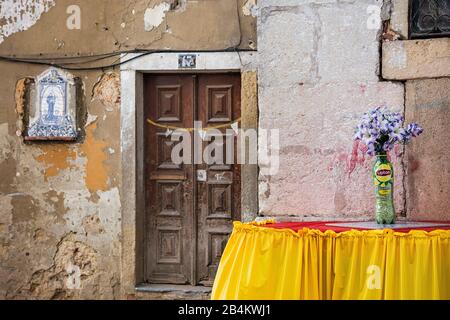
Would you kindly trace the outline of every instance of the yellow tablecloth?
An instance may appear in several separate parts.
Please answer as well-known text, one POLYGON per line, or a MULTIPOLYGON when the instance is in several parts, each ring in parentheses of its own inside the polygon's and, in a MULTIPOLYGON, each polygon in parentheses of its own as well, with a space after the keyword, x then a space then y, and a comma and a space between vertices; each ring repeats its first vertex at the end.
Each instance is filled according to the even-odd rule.
POLYGON ((267 228, 253 224, 234 223, 234 229, 222 256, 212 291, 212 299, 450 299, 450 230, 437 230, 429 232, 414 230, 407 233, 394 232, 393 230, 372 230, 364 231, 352 230, 339 233, 329 230, 325 232, 306 228, 297 232, 290 229, 279 229, 267 228))

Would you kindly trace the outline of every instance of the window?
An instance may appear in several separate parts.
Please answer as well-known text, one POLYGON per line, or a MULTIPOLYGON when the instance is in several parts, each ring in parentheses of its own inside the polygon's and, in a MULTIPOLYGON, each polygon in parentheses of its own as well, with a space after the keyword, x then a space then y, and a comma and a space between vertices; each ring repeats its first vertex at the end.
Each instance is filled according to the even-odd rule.
POLYGON ((410 26, 411 38, 424 38, 450 36, 450 0, 411 0, 410 11, 410 26))

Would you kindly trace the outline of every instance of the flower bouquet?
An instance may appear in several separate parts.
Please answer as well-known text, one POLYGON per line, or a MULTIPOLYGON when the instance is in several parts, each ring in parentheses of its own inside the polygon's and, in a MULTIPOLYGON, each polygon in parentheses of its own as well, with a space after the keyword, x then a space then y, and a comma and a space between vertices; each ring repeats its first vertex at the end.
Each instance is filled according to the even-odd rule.
POLYGON ((388 152, 392 150, 397 143, 407 143, 413 138, 421 134, 424 130, 416 123, 412 123, 403 128, 404 118, 401 113, 390 112, 387 108, 381 107, 376 107, 363 115, 356 129, 354 140, 360 140, 367 148, 367 154, 371 156, 376 156, 376 160, 372 172, 373 181, 376 188, 376 221, 380 224, 390 224, 395 223, 395 212, 393 202, 393 180, 394 174, 393 167, 388 157, 388 152))

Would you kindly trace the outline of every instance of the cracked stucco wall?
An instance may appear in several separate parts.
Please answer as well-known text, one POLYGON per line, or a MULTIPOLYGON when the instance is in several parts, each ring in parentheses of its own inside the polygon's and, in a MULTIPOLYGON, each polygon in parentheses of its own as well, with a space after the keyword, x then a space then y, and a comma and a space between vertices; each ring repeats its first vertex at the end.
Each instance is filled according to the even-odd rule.
POLYGON ((1 119, 0 130, 0 172, 2 177, 0 187, 0 297, 9 299, 24 298, 50 299, 107 298, 120 298, 120 227, 121 221, 119 188, 120 184, 120 154, 114 150, 120 150, 119 131, 119 118, 120 92, 117 83, 118 73, 105 74, 94 72, 78 74, 83 80, 89 114, 94 118, 85 128, 86 134, 82 143, 31 143, 25 144, 17 134, 16 109, 21 108, 21 81, 17 81, 16 77, 22 79, 24 75, 38 74, 42 71, 40 67, 30 67, 25 71, 12 64, 2 64, 1 68, 9 75, 3 79, 1 86, 9 88, 10 94, 1 95, 1 106, 9 109, 8 119, 1 119), (74 287, 68 283, 72 280, 80 286, 74 287), (14 95, 15 85, 19 94, 14 95))
MULTIPOLYGON (((119 191, 121 186, 120 115, 120 77, 117 69, 72 72, 81 82, 81 95, 80 104, 87 112, 84 138, 76 143, 24 143, 20 135, 27 98, 26 88, 32 78, 46 69, 41 66, 17 64, 0 61, 0 104, 0 299, 55 299, 124 298, 121 289, 121 200, 119 191)), ((81 14, 81 30, 66 29, 67 9, 74 2, 67 0, 50 1, 46 0, 18 1, 0 1, 0 55, 45 56, 77 56, 138 48, 153 49, 220 49, 238 45, 245 49, 256 45, 255 18, 242 12, 245 1, 134 0, 125 2, 113 0, 77 1, 81 14), (156 7, 166 8, 157 22, 149 12, 156 7)), ((114 63, 114 58, 101 60, 103 64, 114 63)))
POLYGON ((21 54, 25 55, 44 54, 53 56, 87 54, 139 48, 146 49, 180 49, 184 50, 201 49, 222 49, 237 46, 245 49, 256 45, 256 18, 248 12, 254 7, 245 0, 207 1, 179 0, 137 0, 122 2, 114 0, 79 1, 75 3, 69 0, 36 0, 16 2, 12 0, 7 0, 0 3, 0 37, 1 41, 0 54, 21 54), (65 23, 70 15, 66 11, 69 6, 75 4, 80 7, 80 29, 68 30, 65 23), (16 21, 13 16, 23 17, 16 21), (24 9, 28 15, 23 14, 24 9), (32 14, 27 11, 34 10, 32 14), (27 31, 21 32, 26 27, 27 31))

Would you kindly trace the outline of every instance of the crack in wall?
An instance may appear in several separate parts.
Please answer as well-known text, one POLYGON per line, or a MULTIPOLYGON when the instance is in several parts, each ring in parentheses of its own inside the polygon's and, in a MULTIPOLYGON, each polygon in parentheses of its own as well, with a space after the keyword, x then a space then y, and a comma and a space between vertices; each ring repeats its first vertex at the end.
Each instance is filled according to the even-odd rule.
MULTIPOLYGON (((407 187, 407 167, 405 156, 406 158, 406 145, 403 145, 402 148, 401 164, 403 173, 402 176, 402 183, 404 195, 403 200, 403 211, 400 213, 402 217, 407 217, 408 210, 407 205, 408 192, 407 187)), ((403 111, 404 119, 403 124, 403 126, 406 120, 406 107, 407 103, 406 99, 406 82, 403 82, 403 91, 404 95, 403 102, 404 100, 403 111)))

